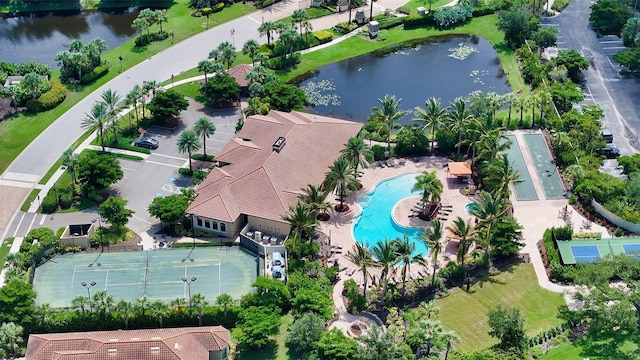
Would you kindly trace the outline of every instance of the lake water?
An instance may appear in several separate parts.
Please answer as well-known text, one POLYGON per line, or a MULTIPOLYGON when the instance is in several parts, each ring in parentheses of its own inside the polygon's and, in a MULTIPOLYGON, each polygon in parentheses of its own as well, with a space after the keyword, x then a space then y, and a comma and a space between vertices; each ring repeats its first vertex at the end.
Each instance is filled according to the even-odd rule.
MULTIPOLYGON (((300 83, 301 87, 309 86, 310 82, 321 85, 316 87, 319 100, 325 104, 311 106, 306 110, 314 113, 365 122, 371 112, 371 108, 380 106, 378 100, 387 94, 402 98, 401 109, 413 110, 417 106, 424 107, 426 99, 433 97, 439 98, 444 108, 457 97, 465 96, 476 90, 504 94, 511 91, 495 51, 489 42, 476 36, 453 36, 439 39, 410 48, 402 49, 386 55, 367 54, 319 68, 318 74, 300 83)), ((414 116, 412 111, 400 122, 407 125, 414 116)))
POLYGON ((0 60, 17 63, 32 61, 48 64, 54 68, 58 68, 54 58, 58 52, 68 49, 70 43, 75 39, 79 39, 86 43, 97 37, 103 38, 110 50, 117 47, 134 36, 135 32, 131 27, 132 21, 137 17, 138 11, 133 9, 128 10, 108 11, 91 11, 41 14, 8 18, 0 18, 0 60))

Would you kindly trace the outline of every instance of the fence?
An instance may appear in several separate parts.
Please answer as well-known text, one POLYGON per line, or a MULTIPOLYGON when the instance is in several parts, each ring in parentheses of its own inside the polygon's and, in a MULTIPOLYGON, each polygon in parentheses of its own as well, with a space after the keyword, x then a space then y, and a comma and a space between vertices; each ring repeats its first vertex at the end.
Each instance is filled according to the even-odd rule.
POLYGON ((600 204, 596 201, 592 200, 591 204, 598 213, 612 223, 620 227, 633 233, 640 233, 640 224, 630 222, 623 219, 606 209, 600 204))

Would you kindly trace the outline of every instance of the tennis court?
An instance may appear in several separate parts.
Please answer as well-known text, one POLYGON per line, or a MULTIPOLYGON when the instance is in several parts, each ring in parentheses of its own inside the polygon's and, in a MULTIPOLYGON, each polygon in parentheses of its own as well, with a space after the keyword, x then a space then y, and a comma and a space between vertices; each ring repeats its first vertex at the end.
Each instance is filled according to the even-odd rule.
POLYGON ((583 239, 557 242, 558 248, 564 264, 575 264, 581 262, 593 262, 600 258, 609 254, 626 254, 636 256, 640 256, 640 238, 614 238, 610 239, 583 239))
POLYGON ((58 255, 36 269, 34 280, 34 288, 38 295, 36 301, 39 304, 47 303, 53 307, 66 307, 71 305, 73 299, 79 295, 87 296, 87 286, 91 294, 104 289, 117 300, 135 301, 145 295, 150 301, 157 300, 169 301, 179 298, 188 298, 189 286, 192 294, 199 293, 212 303, 220 293, 229 293, 235 300, 252 290, 251 284, 255 281, 257 272, 257 256, 238 246, 228 247, 219 247, 195 248, 193 252, 189 249, 177 249, 137 252, 120 252, 85 254, 68 254, 58 255), (188 280, 197 279, 189 285, 182 280, 184 277, 188 280), (90 286, 94 281, 96 286, 90 286))

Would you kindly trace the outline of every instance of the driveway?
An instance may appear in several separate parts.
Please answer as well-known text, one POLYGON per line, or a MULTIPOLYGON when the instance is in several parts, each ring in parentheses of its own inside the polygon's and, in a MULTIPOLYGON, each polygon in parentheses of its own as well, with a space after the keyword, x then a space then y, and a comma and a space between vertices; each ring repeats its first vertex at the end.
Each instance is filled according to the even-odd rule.
POLYGON ((624 155, 630 155, 637 152, 640 148, 640 104, 633 101, 640 96, 640 86, 635 79, 623 78, 619 73, 621 67, 612 60, 613 55, 624 48, 620 39, 614 36, 598 37, 591 29, 589 24, 590 6, 593 2, 585 1, 572 1, 564 11, 555 17, 543 18, 542 22, 543 26, 552 26, 558 28, 558 41, 557 45, 559 50, 569 50, 574 49, 581 53, 590 63, 589 69, 583 72, 586 82, 583 88, 586 100, 581 104, 598 104, 604 111, 605 117, 603 121, 608 129, 614 133, 614 142, 624 155))

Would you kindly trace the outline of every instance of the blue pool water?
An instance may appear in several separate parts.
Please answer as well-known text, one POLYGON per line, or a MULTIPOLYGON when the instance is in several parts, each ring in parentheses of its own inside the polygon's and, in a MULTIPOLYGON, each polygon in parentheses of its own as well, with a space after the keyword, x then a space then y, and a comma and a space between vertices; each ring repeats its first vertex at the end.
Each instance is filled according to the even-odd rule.
POLYGON ((383 181, 377 184, 373 191, 358 198, 358 202, 362 209, 361 213, 356 220, 353 230, 354 237, 357 242, 371 247, 380 241, 387 239, 393 240, 397 238, 403 238, 405 233, 412 239, 416 246, 416 251, 414 255, 421 254, 426 257, 427 251, 427 247, 416 239, 421 229, 419 228, 409 228, 400 226, 394 222, 391 215, 393 207, 401 200, 407 197, 420 195, 420 192, 410 192, 415 182, 416 173, 408 173, 397 177, 383 181))
POLYGON ((475 208, 477 206, 476 203, 473 202, 471 203, 466 204, 464 208, 467 213, 471 214, 471 213, 475 208))

